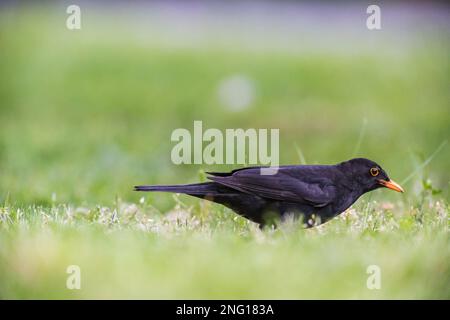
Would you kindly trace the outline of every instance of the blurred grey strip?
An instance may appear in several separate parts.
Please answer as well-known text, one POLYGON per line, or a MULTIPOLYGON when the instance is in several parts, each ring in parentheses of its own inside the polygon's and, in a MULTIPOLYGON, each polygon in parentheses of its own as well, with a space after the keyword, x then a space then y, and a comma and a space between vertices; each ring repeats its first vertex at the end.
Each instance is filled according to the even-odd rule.
MULTIPOLYGON (((384 50, 391 46, 398 48, 419 45, 424 38, 435 37, 448 37, 450 28, 450 6, 439 2, 406 2, 380 3, 382 15, 382 30, 370 31, 366 28, 366 8, 371 2, 302 2, 280 1, 216 1, 212 2, 198 1, 133 1, 129 2, 109 1, 75 1, 81 6, 83 14, 90 16, 98 29, 106 22, 121 28, 126 27, 141 42, 160 40, 167 46, 186 47, 216 45, 232 46, 262 50, 302 51, 317 50, 344 52, 366 49, 375 50, 381 46, 384 50)), ((62 7, 73 2, 63 1, 59 2, 47 2, 46 5, 60 12, 62 7)), ((89 24, 84 23, 85 30, 89 30, 89 24)), ((9 1, 9 7, 14 7, 14 2, 9 1)))

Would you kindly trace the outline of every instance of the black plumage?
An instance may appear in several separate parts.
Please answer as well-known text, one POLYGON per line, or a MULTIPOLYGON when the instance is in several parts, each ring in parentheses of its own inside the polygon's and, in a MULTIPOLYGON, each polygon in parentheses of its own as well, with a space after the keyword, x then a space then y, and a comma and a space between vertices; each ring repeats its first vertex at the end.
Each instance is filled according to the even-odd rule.
POLYGON ((305 226, 310 227, 323 223, 340 214, 352 205, 362 194, 383 186, 403 193, 403 189, 398 184, 391 180, 383 169, 373 161, 362 158, 357 158, 334 165, 303 165, 281 166, 275 175, 261 175, 261 167, 254 167, 238 169, 227 173, 208 172, 211 182, 193 184, 165 186, 136 186, 135 191, 158 191, 180 193, 209 200, 227 206, 240 215, 263 226, 274 221, 274 218, 284 219, 289 216, 296 218, 302 217, 305 226))

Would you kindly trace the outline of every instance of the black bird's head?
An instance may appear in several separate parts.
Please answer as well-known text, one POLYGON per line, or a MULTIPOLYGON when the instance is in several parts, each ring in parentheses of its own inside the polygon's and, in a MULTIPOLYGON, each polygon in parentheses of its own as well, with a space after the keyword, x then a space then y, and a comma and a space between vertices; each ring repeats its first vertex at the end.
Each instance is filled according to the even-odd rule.
POLYGON ((353 182, 357 184, 361 188, 363 192, 371 191, 381 187, 385 187, 393 190, 399 192, 404 192, 403 188, 399 184, 394 181, 390 179, 386 172, 382 169, 380 165, 368 159, 362 158, 356 158, 339 164, 343 169, 344 173, 350 175, 353 182))

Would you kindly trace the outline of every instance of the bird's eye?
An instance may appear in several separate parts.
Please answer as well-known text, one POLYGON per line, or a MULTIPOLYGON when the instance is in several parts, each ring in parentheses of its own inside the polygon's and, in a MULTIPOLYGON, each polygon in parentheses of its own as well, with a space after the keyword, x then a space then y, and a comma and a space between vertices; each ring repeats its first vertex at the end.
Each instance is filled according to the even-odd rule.
POLYGON ((379 168, 373 167, 375 168, 371 168, 370 170, 370 174, 375 177, 376 176, 378 175, 380 171, 379 168))

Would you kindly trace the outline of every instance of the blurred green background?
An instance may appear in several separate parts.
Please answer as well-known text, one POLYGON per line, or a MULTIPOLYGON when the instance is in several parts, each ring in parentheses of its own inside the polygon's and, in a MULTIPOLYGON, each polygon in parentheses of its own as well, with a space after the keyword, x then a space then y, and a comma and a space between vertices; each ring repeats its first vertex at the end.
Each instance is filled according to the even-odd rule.
MULTIPOLYGON (((252 45, 237 37, 221 41, 214 37, 215 28, 201 33, 204 38, 195 45, 177 45, 177 40, 147 26, 149 35, 144 39, 146 15, 138 15, 143 24, 138 31, 131 27, 136 8, 121 14, 118 8, 82 5, 82 29, 71 31, 65 27, 65 6, 4 8, 1 15, 0 88, 0 166, 0 194, 3 200, 8 192, 12 202, 48 204, 54 192, 60 202, 110 203, 116 195, 134 202, 141 196, 132 192, 132 186, 139 183, 178 183, 196 181, 198 169, 229 170, 228 166, 174 165, 170 159, 170 152, 175 143, 170 141, 172 130, 182 127, 192 130, 194 120, 202 120, 205 128, 280 128, 280 163, 285 164, 300 163, 295 144, 300 147, 308 163, 335 163, 353 157, 365 120, 366 124, 357 155, 370 158, 380 163, 395 180, 401 180, 414 170, 416 162, 422 161, 450 136, 448 41, 436 31, 424 37, 409 35, 411 43, 402 43, 394 36, 404 37, 397 29, 389 29, 389 24, 379 31, 369 31, 361 19, 361 43, 351 41, 334 29, 335 37, 341 36, 343 42, 337 48, 323 49, 309 43, 309 50, 298 50, 305 42, 300 35, 308 30, 287 30, 288 34, 298 32, 299 43, 286 48, 259 46, 258 39, 252 45), (241 74, 254 83, 254 100, 244 111, 231 111, 222 105, 218 95, 218 88, 223 80, 241 74), (364 37, 371 37, 371 47, 364 47, 364 37), (399 41, 385 40, 384 33, 399 41)), ((447 187, 450 175, 448 171, 449 147, 445 149, 430 165, 427 172, 440 187, 447 187)))
MULTIPOLYGON (((66 1, 37 6, 29 3, 20 5, 2 4, 0 15, 0 202, 18 207, 37 206, 45 209, 61 204, 72 206, 115 206, 118 200, 136 204, 143 195, 132 191, 133 185, 184 183, 199 181, 199 170, 229 170, 231 166, 175 165, 170 161, 170 151, 175 144, 169 140, 175 128, 193 129, 193 120, 202 120, 205 128, 280 128, 280 164, 300 164, 299 147, 307 163, 331 164, 359 156, 375 160, 398 182, 409 176, 450 136, 450 86, 448 7, 441 4, 413 5, 402 3, 382 6, 382 30, 370 31, 365 27, 366 5, 351 2, 339 7, 330 2, 317 4, 288 2, 221 3, 139 3, 128 4, 98 2, 81 4, 82 29, 70 31, 66 27, 66 1), (250 102, 238 111, 231 108, 220 94, 224 83, 237 78, 250 87, 250 102)), ((446 144, 426 167, 406 183, 406 207, 417 200, 422 188, 422 179, 431 179, 433 187, 442 190, 441 197, 448 198, 450 149, 446 144)), ((163 212, 174 207, 173 195, 147 194, 146 199, 163 212)), ((398 194, 376 190, 371 199, 398 201, 398 194)), ((208 297, 208 289, 196 293, 188 284, 179 296, 208 297)), ((228 251, 229 258, 245 256, 238 245, 238 252, 228 251)), ((423 296, 444 295, 442 289, 427 291, 423 296)), ((218 250, 219 246, 206 250, 201 259, 218 250)), ((16 296, 33 296, 33 291, 19 291, 16 296)), ((442 249, 448 254, 448 239, 445 235, 442 249)), ((227 240, 231 250, 241 240, 227 240)), ((144 261, 135 261, 137 270, 146 266, 144 261)), ((69 233, 68 248, 76 244, 69 233)), ((411 261, 415 262, 423 257, 419 252, 411 261)), ((254 291, 239 297, 255 297, 254 291)), ((162 297, 174 297, 169 289, 162 297)), ((97 292, 89 296, 111 296, 97 292)), ((182 198, 189 204, 199 201, 182 198)), ((11 252, 5 246, 4 258, 11 252)), ((329 297, 340 297, 338 291, 329 297)))

